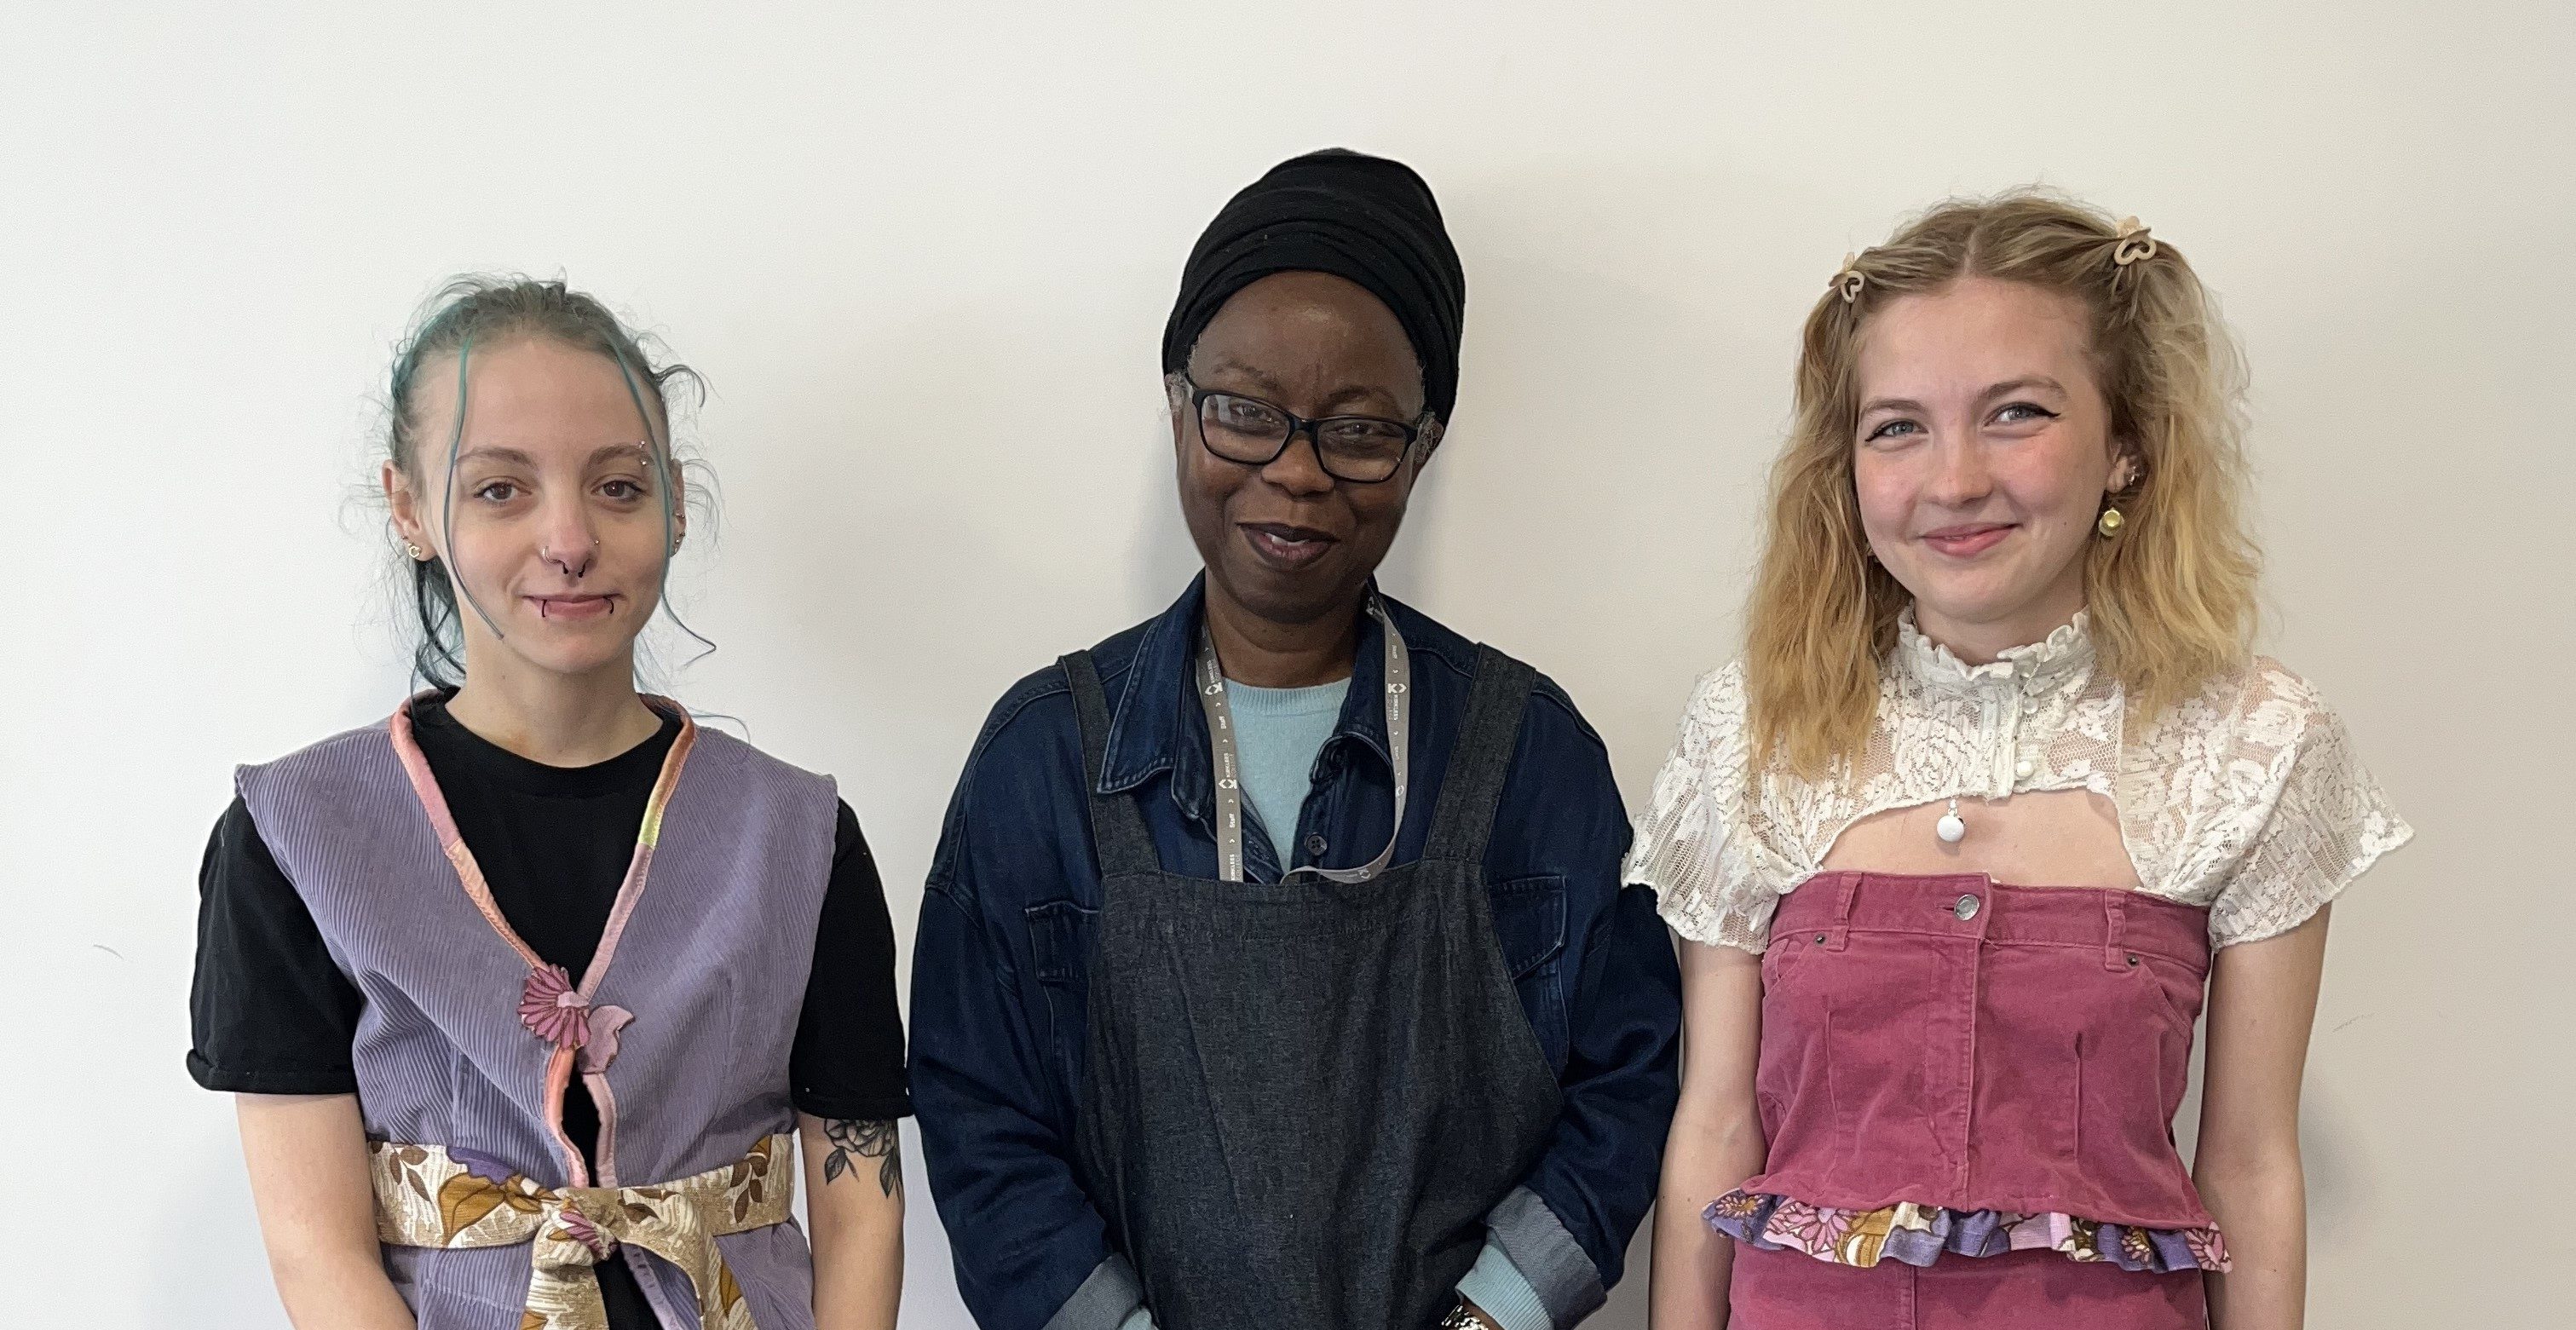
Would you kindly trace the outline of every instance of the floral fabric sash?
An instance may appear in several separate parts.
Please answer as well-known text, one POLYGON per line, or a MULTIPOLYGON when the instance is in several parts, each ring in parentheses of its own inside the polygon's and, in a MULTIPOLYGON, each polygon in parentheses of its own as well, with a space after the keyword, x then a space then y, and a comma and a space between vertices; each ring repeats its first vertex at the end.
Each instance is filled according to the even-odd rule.
POLYGON ((633 1188, 543 1187, 490 1156, 432 1145, 371 1143, 371 1171, 380 1241, 391 1244, 452 1249, 532 1244, 533 1271, 520 1330, 607 1330, 606 1313, 594 1268, 622 1243, 632 1243, 678 1266, 692 1282, 705 1330, 758 1330, 749 1308, 714 1239, 787 1221, 795 1191, 790 1134, 767 1136, 739 1162, 674 1182, 633 1188))

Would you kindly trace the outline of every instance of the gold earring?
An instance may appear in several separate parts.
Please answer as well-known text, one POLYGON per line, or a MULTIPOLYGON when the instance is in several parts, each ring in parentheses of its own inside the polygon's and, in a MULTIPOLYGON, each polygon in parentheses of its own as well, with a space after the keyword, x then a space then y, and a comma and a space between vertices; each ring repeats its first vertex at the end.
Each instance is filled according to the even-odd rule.
POLYGON ((408 555, 416 561, 423 561, 428 557, 427 552, 415 543, 405 540, 404 547, 408 555))
POLYGON ((2097 520, 2097 533, 2105 539, 2115 537, 2124 524, 2123 514, 2116 508, 2105 508, 2097 520))

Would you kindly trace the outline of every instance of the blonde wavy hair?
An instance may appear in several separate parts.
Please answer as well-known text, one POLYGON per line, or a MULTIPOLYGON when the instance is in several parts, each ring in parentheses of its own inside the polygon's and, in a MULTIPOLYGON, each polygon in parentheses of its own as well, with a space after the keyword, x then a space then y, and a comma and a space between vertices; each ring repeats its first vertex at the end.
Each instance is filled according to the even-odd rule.
POLYGON ((1869 556, 1854 484, 1858 394, 1856 352, 1871 315, 1891 301, 1975 276, 2021 283, 2072 297, 2089 311, 2090 353, 2107 403, 2114 454, 2134 459, 2137 478, 2114 498, 2126 521, 2115 538, 2091 540, 2083 577, 2098 666, 2124 686, 2132 716, 2153 716, 2247 659, 2256 618, 2257 550, 2243 523, 2243 360, 2209 293, 2181 253, 2141 229, 2071 200, 2025 189, 1989 199, 1943 202, 1849 262, 1807 317, 1796 378, 1793 429, 1772 469, 1767 534, 1747 615, 1745 667, 1755 755, 1811 777, 1860 754, 1876 711, 1881 673, 1911 594, 1869 556))

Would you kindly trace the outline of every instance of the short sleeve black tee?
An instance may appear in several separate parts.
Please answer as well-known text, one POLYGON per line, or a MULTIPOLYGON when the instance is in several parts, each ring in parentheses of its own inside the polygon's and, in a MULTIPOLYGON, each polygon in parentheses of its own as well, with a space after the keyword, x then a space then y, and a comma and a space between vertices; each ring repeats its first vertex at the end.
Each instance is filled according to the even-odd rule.
MULTIPOLYGON (((412 708, 416 739, 505 919, 541 958, 577 976, 586 970, 631 861, 645 806, 680 727, 674 718, 646 742, 608 761, 582 768, 553 768, 510 753, 465 729, 438 700, 424 699, 412 708)), ((237 798, 215 826, 203 862, 190 1072, 208 1089, 279 1094, 337 1094, 357 1090, 350 1054, 363 996, 331 959, 312 916, 262 840, 246 806, 237 798)), ((830 877, 817 929, 813 964, 791 1053, 790 1092, 797 1108, 821 1118, 883 1120, 909 1114, 890 918, 876 868, 851 808, 839 805, 830 877)), ((597 1109, 577 1079, 566 1093, 564 1128, 586 1154, 596 1148, 597 1109)))

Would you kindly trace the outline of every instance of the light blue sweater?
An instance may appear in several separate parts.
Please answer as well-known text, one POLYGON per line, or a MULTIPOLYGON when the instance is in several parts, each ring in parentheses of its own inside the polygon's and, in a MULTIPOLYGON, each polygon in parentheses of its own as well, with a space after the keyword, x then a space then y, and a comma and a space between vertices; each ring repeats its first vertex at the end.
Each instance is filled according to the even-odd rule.
POLYGON ((1257 687, 1229 681, 1225 693, 1233 715, 1243 794, 1268 834, 1282 869, 1295 863, 1296 833, 1317 757, 1337 724, 1351 682, 1347 678, 1325 685, 1285 689, 1257 687))

